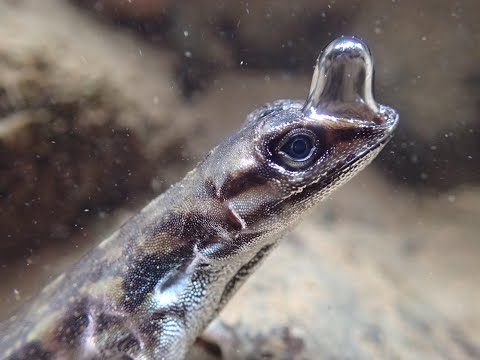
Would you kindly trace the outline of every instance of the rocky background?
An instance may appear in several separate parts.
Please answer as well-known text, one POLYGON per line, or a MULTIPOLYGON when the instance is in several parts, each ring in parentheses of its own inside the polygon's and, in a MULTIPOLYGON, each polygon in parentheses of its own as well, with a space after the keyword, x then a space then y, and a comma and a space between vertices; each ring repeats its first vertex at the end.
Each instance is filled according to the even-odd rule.
MULTIPOLYGON (((478 19, 480 4, 474 0, 363 1, 305 0, 296 1, 166 0, 0 0, 0 279, 0 319, 10 313, 148 201, 178 179, 218 141, 241 123, 248 112, 267 101, 282 98, 306 98, 314 62, 320 50, 332 39, 342 34, 353 34, 367 41, 376 59, 376 98, 399 109, 402 120, 395 137, 372 166, 322 205, 290 235, 220 315, 223 321, 238 330, 238 352, 247 359, 480 359, 480 235, 480 169, 480 23, 478 19)), ((214 359, 218 356, 198 346, 191 359, 214 359)))

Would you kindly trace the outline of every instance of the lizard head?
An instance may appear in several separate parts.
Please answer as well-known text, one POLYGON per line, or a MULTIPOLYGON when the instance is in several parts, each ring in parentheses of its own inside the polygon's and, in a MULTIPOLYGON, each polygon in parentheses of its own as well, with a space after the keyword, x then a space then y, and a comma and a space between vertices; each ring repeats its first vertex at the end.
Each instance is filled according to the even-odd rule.
POLYGON ((211 153, 217 175, 216 187, 220 196, 241 220, 246 231, 256 232, 281 230, 304 212, 351 178, 373 160, 390 138, 398 120, 398 113, 389 107, 377 104, 373 96, 373 64, 370 51, 362 41, 351 37, 341 37, 330 44, 322 53, 317 61, 309 94, 305 102, 282 100, 266 105, 249 115, 242 128, 211 153))

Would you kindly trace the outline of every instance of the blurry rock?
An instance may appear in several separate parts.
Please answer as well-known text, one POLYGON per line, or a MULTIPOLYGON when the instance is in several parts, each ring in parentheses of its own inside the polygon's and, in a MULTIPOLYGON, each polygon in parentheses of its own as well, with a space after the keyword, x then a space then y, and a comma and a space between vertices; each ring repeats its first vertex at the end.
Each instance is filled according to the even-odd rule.
POLYGON ((399 109, 401 116, 400 126, 389 148, 381 155, 387 160, 387 167, 391 177, 411 185, 446 190, 460 184, 473 184, 480 182, 480 173, 476 169, 475 163, 480 157, 480 92, 476 84, 479 77, 480 49, 477 41, 480 35, 480 25, 476 15, 480 10, 480 2, 473 0, 456 1, 458 2, 426 0, 411 2, 380 2, 372 0, 364 3, 351 25, 352 31, 365 39, 372 49, 377 65, 377 91, 379 98, 399 109))
MULTIPOLYGON (((241 324, 237 324, 234 328, 230 328, 234 336, 242 335, 242 340, 235 344, 230 344, 234 347, 233 351, 237 357, 234 359, 239 359, 260 360, 264 359, 285 360, 298 360, 305 359, 305 352, 303 340, 299 337, 287 326, 279 327, 273 327, 266 333, 249 334, 248 329, 241 324)), ((216 344, 206 343, 202 341, 196 341, 187 357, 188 360, 226 360, 230 358, 223 355, 216 344)), ((223 347, 227 344, 221 344, 223 347)), ((303 336, 305 334, 298 334, 303 336)))
MULTIPOLYGON (((135 14, 145 6, 132 1, 131 12, 123 15, 123 22, 153 41, 169 44, 178 53, 178 62, 177 69, 180 82, 187 96, 206 87, 214 74, 229 68, 266 68, 297 69, 305 65, 309 70, 319 51, 333 34, 341 32, 353 17, 360 3, 359 1, 334 3, 326 0, 319 1, 303 0, 294 2, 261 0, 249 2, 229 0, 218 1, 214 0, 198 1, 189 0, 176 2, 160 2, 167 5, 160 11, 152 11, 148 17, 139 17, 135 14), (162 21, 166 26, 157 26, 162 21)), ((71 0, 98 13, 98 4, 105 5, 106 1, 87 1, 71 0)), ((109 8, 123 7, 124 0, 109 0, 109 8)), ((104 10, 99 12, 115 19, 117 12, 104 10)))
POLYGON ((176 175, 176 161, 189 155, 181 152, 186 137, 195 129, 189 126, 189 118, 182 117, 177 92, 169 75, 170 61, 167 53, 161 54, 147 46, 141 48, 129 35, 109 32, 100 26, 78 15, 75 10, 51 0, 40 3, 25 1, 15 6, 0 3, 0 160, 0 261, 13 260, 15 255, 23 254, 29 249, 48 246, 50 242, 68 241, 75 232, 83 232, 90 219, 101 212, 109 212, 121 204, 135 204, 137 198, 151 197, 154 192, 161 191, 176 175), (152 187, 154 175, 163 180, 152 187))
POLYGON ((84 5, 89 5, 94 7, 96 11, 103 12, 111 17, 133 19, 141 21, 151 20, 160 18, 166 13, 168 6, 173 2, 170 0, 78 0, 78 2, 84 5))

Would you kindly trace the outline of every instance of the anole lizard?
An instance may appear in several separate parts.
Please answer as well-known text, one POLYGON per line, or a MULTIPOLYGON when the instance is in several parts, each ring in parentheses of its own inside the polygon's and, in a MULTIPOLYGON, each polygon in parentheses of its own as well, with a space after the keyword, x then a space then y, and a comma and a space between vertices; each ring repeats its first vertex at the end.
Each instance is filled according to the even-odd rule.
POLYGON ((69 271, 61 275, 25 307, 0 325, 0 358, 10 360, 33 359, 98 359, 115 358, 180 360, 185 357, 191 345, 244 281, 275 246, 282 235, 314 205, 356 174, 374 158, 390 138, 398 119, 397 111, 376 103, 373 97, 373 64, 369 49, 362 41, 351 37, 342 37, 329 44, 317 61, 307 101, 282 100, 267 104, 250 114, 241 128, 230 135, 178 183, 154 200, 84 257, 69 271))

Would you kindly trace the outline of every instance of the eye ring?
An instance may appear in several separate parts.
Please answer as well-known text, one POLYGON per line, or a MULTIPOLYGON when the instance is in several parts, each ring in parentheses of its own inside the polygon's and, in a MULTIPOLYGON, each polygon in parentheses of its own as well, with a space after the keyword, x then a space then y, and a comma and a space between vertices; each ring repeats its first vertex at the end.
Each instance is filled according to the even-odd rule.
POLYGON ((312 131, 305 129, 296 129, 284 135, 280 141, 273 148, 272 154, 276 163, 288 170, 295 171, 299 171, 304 170, 314 162, 317 156, 319 149, 317 136, 312 131))

